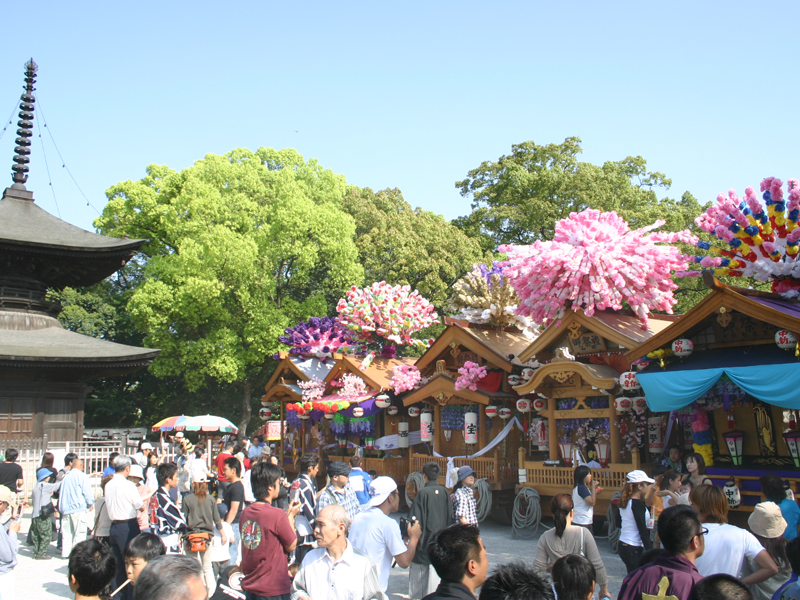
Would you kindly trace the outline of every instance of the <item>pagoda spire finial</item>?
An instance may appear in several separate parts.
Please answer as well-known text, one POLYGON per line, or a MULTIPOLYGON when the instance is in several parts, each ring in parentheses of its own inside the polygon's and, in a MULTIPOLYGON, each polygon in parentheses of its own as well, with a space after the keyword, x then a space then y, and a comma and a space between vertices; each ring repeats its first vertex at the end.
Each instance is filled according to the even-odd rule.
POLYGON ((14 184, 24 189, 24 184, 28 178, 30 149, 33 125, 35 96, 32 94, 35 90, 34 85, 38 68, 32 57, 25 65, 25 90, 20 99, 20 108, 18 125, 15 152, 13 159, 12 173, 14 184))

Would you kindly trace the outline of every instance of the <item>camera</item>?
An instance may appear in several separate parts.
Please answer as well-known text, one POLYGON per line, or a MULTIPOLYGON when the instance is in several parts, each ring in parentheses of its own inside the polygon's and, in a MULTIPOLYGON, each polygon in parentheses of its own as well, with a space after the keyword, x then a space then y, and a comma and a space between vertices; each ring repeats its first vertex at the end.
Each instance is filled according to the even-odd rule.
POLYGON ((410 526, 411 526, 417 521, 416 517, 412 517, 412 519, 408 519, 404 517, 400 517, 399 521, 399 525, 402 537, 406 538, 410 537, 408 531, 410 526))

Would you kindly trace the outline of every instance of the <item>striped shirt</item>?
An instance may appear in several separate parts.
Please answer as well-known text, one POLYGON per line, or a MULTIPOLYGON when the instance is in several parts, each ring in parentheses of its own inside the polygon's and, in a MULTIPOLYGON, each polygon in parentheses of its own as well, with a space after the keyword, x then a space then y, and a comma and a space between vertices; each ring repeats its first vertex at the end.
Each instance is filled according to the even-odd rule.
POLYGON ((295 577, 292 585, 291 600, 300 600, 304 595, 313 599, 340 600, 381 600, 383 596, 379 583, 377 568, 372 559, 356 548, 348 541, 345 550, 340 558, 335 562, 324 548, 316 548, 308 553, 295 577))
POLYGON ((469 524, 478 525, 478 521, 476 509, 476 503, 473 490, 471 488, 461 487, 453 493, 452 497, 454 518, 456 523, 461 523, 460 518, 462 518, 469 524))

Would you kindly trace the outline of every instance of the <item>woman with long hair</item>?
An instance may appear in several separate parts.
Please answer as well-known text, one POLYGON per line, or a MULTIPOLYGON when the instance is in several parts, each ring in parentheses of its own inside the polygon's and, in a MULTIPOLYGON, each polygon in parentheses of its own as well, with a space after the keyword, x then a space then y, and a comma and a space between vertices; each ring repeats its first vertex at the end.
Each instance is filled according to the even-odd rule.
POLYGON ((705 577, 718 573, 725 573, 734 577, 739 577, 745 559, 752 561, 758 566, 756 570, 741 579, 747 585, 761 582, 779 573, 779 568, 767 551, 753 534, 745 530, 727 523, 728 503, 721 489, 712 485, 700 485, 692 490, 690 496, 691 504, 697 511, 701 522, 705 528, 705 549, 702 556, 696 558, 695 565, 699 573, 705 577))
MULTIPOLYGON (((781 513, 780 507, 773 502, 767 501, 756 505, 748 520, 748 526, 753 534, 780 569, 776 575, 758 583, 753 583, 749 585, 754 600, 770 600, 779 588, 788 581, 792 571, 786 552, 786 541, 782 534, 786 527, 786 522, 781 513)), ((746 558, 741 573, 744 578, 759 569, 758 564, 746 558)))
POLYGON ((621 495, 620 503, 621 527, 619 541, 618 552, 626 567, 628 573, 639 567, 639 562, 644 551, 652 549, 653 545, 650 532, 653 526, 653 521, 645 503, 645 500, 651 485, 656 482, 640 470, 635 470, 627 474, 626 482, 621 495))
POLYGON ((685 458, 686 467, 688 474, 683 477, 683 482, 691 481, 693 488, 696 488, 701 485, 713 485, 713 483, 706 475, 706 466, 705 461, 702 455, 698 453, 689 453, 685 458))
POLYGON ((572 554, 576 554, 586 557, 594 567, 596 574, 596 582, 600 587, 600 599, 610 597, 608 586, 608 576, 593 535, 587 528, 575 526, 572 522, 574 505, 571 495, 563 493, 557 495, 551 500, 551 508, 555 527, 547 531, 540 537, 534 562, 534 569, 541 573, 550 572, 556 561, 562 557, 572 554))
POLYGON ((147 458, 148 463, 144 470, 144 484, 151 490, 158 490, 157 469, 161 461, 158 454, 158 449, 154 448, 147 458))
POLYGON ((581 465, 576 468, 574 472, 574 485, 572 493, 572 498, 574 505, 574 515, 573 524, 587 528, 593 534, 593 511, 596 504, 597 494, 603 491, 593 479, 591 471, 587 465, 581 465))
POLYGON ((583 556, 571 554, 558 559, 553 566, 551 576, 552 581, 558 600, 589 600, 593 598, 596 576, 596 571, 592 563, 583 556))
POLYGON ((788 498, 784 487, 783 482, 779 476, 773 473, 768 473, 760 477, 759 481, 761 485, 762 492, 767 500, 773 502, 779 506, 783 517, 787 525, 782 535, 786 541, 790 541, 794 539, 798 536, 798 524, 800 524, 800 510, 796 501, 788 498))
POLYGON ((57 475, 57 471, 54 467, 54 454, 50 452, 45 452, 42 457, 42 459, 39 467, 37 470, 37 480, 41 480, 41 477, 47 472, 51 473, 48 477, 57 475))
POLYGON ((215 500, 208 492, 208 481, 204 474, 194 475, 192 486, 192 493, 184 497, 182 507, 186 520, 187 538, 191 538, 193 534, 201 534, 196 537, 208 536, 208 544, 205 550, 191 551, 191 541, 187 541, 185 548, 187 554, 196 558, 202 566, 205 584, 210 598, 216 589, 216 585, 211 558, 211 542, 213 538, 215 525, 221 533, 221 540, 223 545, 227 543, 220 517, 215 500))

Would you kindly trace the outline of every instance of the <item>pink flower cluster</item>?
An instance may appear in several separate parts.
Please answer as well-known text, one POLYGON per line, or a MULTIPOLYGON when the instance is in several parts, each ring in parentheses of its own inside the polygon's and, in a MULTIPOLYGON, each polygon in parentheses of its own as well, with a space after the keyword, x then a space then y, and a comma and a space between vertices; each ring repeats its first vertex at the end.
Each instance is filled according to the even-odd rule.
POLYGON ((410 286, 392 286, 384 282, 375 282, 370 287, 361 289, 355 286, 337 303, 338 320, 342 325, 367 341, 375 341, 373 335, 401 344, 428 346, 431 341, 412 338, 412 334, 431 325, 439 323, 438 316, 433 305, 415 290, 412 292, 410 286))
POLYGON ((359 377, 353 374, 347 373, 341 377, 341 387, 337 394, 344 400, 352 402, 365 395, 369 392, 364 381, 359 377))
POLYGON ((317 401, 323 397, 326 387, 325 383, 318 378, 314 377, 308 381, 298 381, 298 386, 303 390, 302 394, 303 402, 313 402, 317 401))
POLYGON ((614 309, 619 311, 627 303, 641 320, 644 330, 651 310, 671 312, 676 302, 672 293, 677 287, 671 278, 671 271, 687 269, 686 259, 675 246, 657 246, 678 241, 693 243, 698 239, 688 231, 667 234, 650 232, 665 223, 661 220, 646 228, 630 230, 628 224, 614 212, 603 213, 593 209, 586 209, 556 223, 554 240, 538 241, 531 245, 502 245, 499 250, 508 254, 504 275, 510 279, 521 300, 517 313, 529 317, 536 323, 546 324, 563 316, 567 308, 583 309, 587 316, 592 316, 596 310, 614 309))
POLYGON ((410 365, 399 365, 392 369, 392 376, 391 385, 394 389, 396 395, 414 389, 421 382, 421 375, 416 366, 410 365))
POLYGON ((455 382, 455 390, 457 391, 468 388, 473 391, 477 391, 477 382, 486 377, 487 373, 486 368, 470 361, 466 361, 463 367, 459 368, 458 371, 460 375, 455 382))

